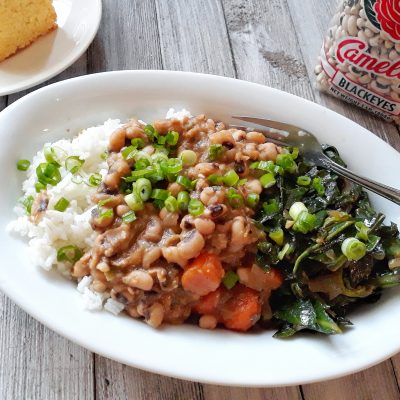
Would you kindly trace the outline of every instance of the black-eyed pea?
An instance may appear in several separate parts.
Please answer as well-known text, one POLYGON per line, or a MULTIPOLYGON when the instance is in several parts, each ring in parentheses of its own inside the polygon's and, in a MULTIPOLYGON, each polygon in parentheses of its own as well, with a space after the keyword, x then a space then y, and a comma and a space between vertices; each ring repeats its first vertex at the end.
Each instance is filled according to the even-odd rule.
POLYGON ((200 317, 199 322, 199 327, 203 329, 209 329, 211 330, 216 328, 217 324, 218 323, 216 318, 212 315, 204 315, 200 317))

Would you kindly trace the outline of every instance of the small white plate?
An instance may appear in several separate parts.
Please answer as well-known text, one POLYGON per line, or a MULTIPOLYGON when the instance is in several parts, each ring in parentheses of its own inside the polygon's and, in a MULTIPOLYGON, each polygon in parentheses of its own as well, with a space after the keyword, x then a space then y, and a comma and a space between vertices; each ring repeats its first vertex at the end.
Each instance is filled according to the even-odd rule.
MULTIPOLYGON (((349 316, 355 325, 340 335, 328 336, 303 334, 288 340, 273 339, 271 330, 242 334, 223 330, 207 331, 191 325, 171 326, 154 329, 142 322, 121 315, 116 317, 106 312, 84 312, 75 284, 51 273, 32 267, 27 252, 27 243, 9 236, 5 231, 6 223, 15 218, 12 209, 21 194, 21 184, 25 174, 17 171, 15 164, 18 159, 29 158, 48 141, 74 136, 83 128, 103 123, 108 118, 126 118, 137 116, 148 122, 164 116, 169 107, 189 109, 193 114, 204 113, 212 118, 230 122, 230 116, 236 114, 260 116, 297 125, 314 133, 322 143, 329 143, 337 147, 344 159, 354 171, 394 187, 400 187, 400 155, 386 143, 359 125, 325 108, 295 96, 268 87, 237 80, 209 75, 161 71, 120 71, 90 75, 63 81, 40 89, 15 102, 0 113, 0 211, 0 289, 35 318, 62 335, 95 352, 126 364, 154 372, 191 380, 220 384, 250 386, 275 386, 314 382, 355 372, 384 360, 400 350, 400 303, 399 288, 387 291, 378 303, 363 307, 349 316)), ((386 214, 389 220, 399 223, 399 206, 373 194, 371 198, 376 209, 386 214)))
POLYGON ((0 96, 17 92, 37 85, 53 77, 63 71, 71 65, 83 54, 95 37, 101 18, 102 5, 100 0, 54 0, 53 4, 57 14, 58 29, 38 39, 31 45, 5 60, 0 63, 0 96))

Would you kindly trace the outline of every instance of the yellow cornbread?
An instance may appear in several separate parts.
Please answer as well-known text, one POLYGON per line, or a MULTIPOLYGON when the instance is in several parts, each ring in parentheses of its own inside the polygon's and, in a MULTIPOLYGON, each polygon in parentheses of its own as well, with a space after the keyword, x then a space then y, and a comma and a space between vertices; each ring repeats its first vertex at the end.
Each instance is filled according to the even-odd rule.
POLYGON ((12 55, 19 50, 29 45, 39 37, 57 28, 56 19, 57 17, 51 0, 0 0, 0 61, 12 55))

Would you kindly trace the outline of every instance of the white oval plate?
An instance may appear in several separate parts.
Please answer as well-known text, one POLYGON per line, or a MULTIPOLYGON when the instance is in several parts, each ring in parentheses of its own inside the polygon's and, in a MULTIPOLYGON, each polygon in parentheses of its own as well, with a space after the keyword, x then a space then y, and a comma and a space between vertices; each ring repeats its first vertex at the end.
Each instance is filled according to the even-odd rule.
POLYGON ((63 71, 71 65, 83 54, 95 37, 101 18, 102 5, 100 0, 52 0, 57 14, 58 29, 40 38, 26 48, 19 51, 14 55, 0 63, 0 96, 9 94, 33 87, 53 77, 63 71))
MULTIPOLYGON (((20 185, 24 175, 15 169, 17 159, 31 157, 46 141, 74 135, 82 128, 102 123, 107 118, 125 118, 135 115, 147 121, 164 116, 169 106, 178 109, 185 107, 193 113, 205 113, 211 117, 228 121, 231 114, 254 115, 292 123, 314 132, 321 141, 337 146, 344 158, 355 171, 390 185, 399 187, 400 155, 387 144, 357 124, 325 108, 295 96, 264 86, 217 76, 178 72, 148 71, 121 71, 86 76, 57 83, 38 90, 22 98, 0 113, 0 187, 2 191, 0 198, 0 262, 1 268, 0 289, 31 315, 58 333, 95 352, 123 363, 150 371, 185 379, 227 385, 260 386, 291 385, 318 381, 345 375, 373 365, 391 356, 400 349, 400 300, 397 289, 386 293, 379 303, 366 307, 351 316, 354 326, 341 335, 330 336, 300 335, 290 340, 272 339, 272 331, 242 334, 222 330, 206 331, 193 326, 169 326, 156 330, 139 321, 102 312, 93 313, 82 310, 79 296, 74 284, 59 277, 31 267, 26 252, 26 244, 7 235, 4 231, 6 224, 13 218, 12 209, 20 194, 20 185)), ((399 207, 377 196, 372 196, 374 205, 395 222, 399 222, 399 207)))

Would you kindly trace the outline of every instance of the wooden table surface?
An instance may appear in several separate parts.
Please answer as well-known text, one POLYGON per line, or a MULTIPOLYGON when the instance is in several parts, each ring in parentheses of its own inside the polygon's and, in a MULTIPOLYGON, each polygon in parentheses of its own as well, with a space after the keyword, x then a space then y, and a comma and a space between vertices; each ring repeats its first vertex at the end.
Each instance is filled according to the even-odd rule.
MULTIPOLYGON (((399 131, 392 125, 387 124, 362 111, 320 94, 315 89, 314 68, 324 32, 335 7, 335 0, 103 0, 103 17, 98 34, 86 53, 71 67, 48 83, 95 72, 129 69, 163 69, 202 72, 238 78, 275 87, 322 104, 354 120, 374 132, 400 151, 399 131)), ((0 293, 0 400, 41 399, 129 399, 174 400, 189 399, 222 400, 228 399, 333 400, 400 399, 400 355, 367 370, 341 379, 298 387, 263 389, 229 388, 182 381, 156 375, 125 366, 92 353, 61 337, 34 320, 0 293)), ((24 92, 0 98, 0 110, 25 94, 24 92)))

